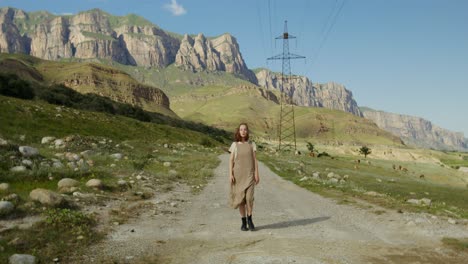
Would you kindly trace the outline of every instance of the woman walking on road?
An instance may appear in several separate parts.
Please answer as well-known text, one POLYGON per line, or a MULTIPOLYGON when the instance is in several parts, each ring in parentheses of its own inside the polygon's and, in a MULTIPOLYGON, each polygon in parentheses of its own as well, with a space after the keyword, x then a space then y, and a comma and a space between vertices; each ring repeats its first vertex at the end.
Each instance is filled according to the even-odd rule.
POLYGON ((229 171, 231 188, 230 193, 230 206, 235 209, 239 208, 242 221, 241 231, 245 231, 249 230, 254 231, 255 229, 252 219, 252 215, 254 198, 254 186, 259 183, 258 163, 256 157, 256 146, 254 142, 249 141, 249 136, 248 125, 242 122, 236 130, 235 137, 235 142, 233 142, 229 150, 231 154, 229 164, 229 171))

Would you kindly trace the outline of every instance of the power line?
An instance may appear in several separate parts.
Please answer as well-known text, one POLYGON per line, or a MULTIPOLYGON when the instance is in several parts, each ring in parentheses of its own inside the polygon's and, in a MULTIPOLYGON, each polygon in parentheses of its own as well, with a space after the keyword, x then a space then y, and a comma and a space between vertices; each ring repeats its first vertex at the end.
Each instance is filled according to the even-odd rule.
MULTIPOLYGON (((338 10, 335 14, 332 20, 332 22, 330 26, 326 32, 325 36, 323 37, 318 49, 313 58, 311 61, 311 65, 313 65, 316 61, 323 46, 327 39, 337 20, 338 16, 339 16, 344 5, 346 1, 347 0, 343 0, 338 10)), ((332 11, 333 12, 329 14, 331 14, 334 12, 332 11)))

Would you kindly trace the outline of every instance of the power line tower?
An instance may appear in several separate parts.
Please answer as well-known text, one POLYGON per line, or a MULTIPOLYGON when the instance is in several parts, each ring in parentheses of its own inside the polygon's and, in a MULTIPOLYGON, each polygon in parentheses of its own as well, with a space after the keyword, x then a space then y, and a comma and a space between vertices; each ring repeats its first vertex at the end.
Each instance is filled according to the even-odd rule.
POLYGON ((284 33, 280 36, 279 36, 274 39, 283 39, 283 53, 269 58, 266 60, 282 60, 282 70, 280 86, 280 90, 281 94, 280 99, 280 122, 278 128, 278 137, 279 141, 278 146, 278 150, 296 150, 296 136, 294 114, 294 106, 289 94, 291 86, 291 79, 292 81, 290 62, 291 59, 302 59, 306 57, 290 53, 289 52, 289 39, 297 38, 288 33, 287 25, 287 21, 285 21, 284 28, 284 33))

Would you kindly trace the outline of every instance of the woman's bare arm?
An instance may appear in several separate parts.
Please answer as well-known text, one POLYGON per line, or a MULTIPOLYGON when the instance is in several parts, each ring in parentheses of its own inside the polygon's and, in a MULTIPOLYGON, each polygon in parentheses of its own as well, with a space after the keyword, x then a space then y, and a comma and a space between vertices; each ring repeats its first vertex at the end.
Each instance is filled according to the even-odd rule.
POLYGON ((230 156, 229 167, 229 172, 230 182, 233 183, 235 182, 234 173, 233 174, 234 160, 234 152, 235 151, 231 152, 230 156))
POLYGON ((260 180, 259 177, 258 162, 256 157, 256 153, 254 150, 253 155, 255 163, 255 180, 256 184, 258 184, 260 180))

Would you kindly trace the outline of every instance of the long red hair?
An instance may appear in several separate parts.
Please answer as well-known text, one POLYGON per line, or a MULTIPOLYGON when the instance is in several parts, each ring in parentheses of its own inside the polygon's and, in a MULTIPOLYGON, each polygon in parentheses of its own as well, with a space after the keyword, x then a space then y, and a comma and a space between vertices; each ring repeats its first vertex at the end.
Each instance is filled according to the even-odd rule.
POLYGON ((240 128, 242 125, 246 126, 247 132, 245 139, 245 141, 248 141, 249 137, 249 129, 247 124, 245 123, 241 123, 237 128, 235 133, 234 140, 237 142, 242 141, 242 138, 240 134, 240 128))

